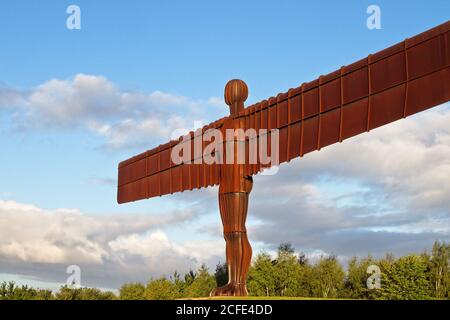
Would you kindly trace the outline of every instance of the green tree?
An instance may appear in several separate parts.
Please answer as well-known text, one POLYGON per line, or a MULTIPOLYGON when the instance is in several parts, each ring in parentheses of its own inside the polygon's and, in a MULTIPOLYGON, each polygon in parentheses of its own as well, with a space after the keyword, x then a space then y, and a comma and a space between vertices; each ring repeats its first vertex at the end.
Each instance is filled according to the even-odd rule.
POLYGON ((372 299, 376 297, 376 289, 368 289, 367 284, 367 280, 370 275, 367 272, 368 267, 371 265, 377 265, 377 261, 369 255, 368 257, 358 260, 355 256, 351 259, 348 265, 347 274, 345 281, 345 297, 356 299, 372 299))
POLYGON ((344 282, 345 274, 341 265, 337 260, 335 256, 331 256, 327 257, 321 257, 318 263, 313 266, 310 275, 310 283, 312 294, 317 297, 330 298, 334 298, 338 297, 342 290, 344 286, 344 282))
POLYGON ((394 261, 384 260, 380 261, 380 267, 382 272, 381 283, 381 289, 377 291, 377 296, 382 299, 406 300, 431 299, 432 289, 432 285, 427 272, 428 261, 422 256, 411 254, 394 261))
POLYGON ((448 297, 448 293, 450 289, 448 286, 449 284, 449 279, 450 263, 449 265, 450 257, 450 245, 447 245, 445 242, 441 243, 436 241, 433 246, 431 256, 429 260, 430 276, 432 283, 434 295, 436 298, 440 299, 448 297))
POLYGON ((276 280, 275 277, 275 270, 270 255, 264 252, 257 255, 252 265, 249 270, 247 283, 250 296, 271 296, 275 295, 276 280))
MULTIPOLYGON (((445 297, 446 299, 450 299, 450 262, 449 260, 447 269, 444 277, 445 297)), ((446 246, 446 249, 447 255, 450 255, 450 244, 449 242, 446 246)), ((448 257, 448 261, 450 258, 450 257, 448 257)))
POLYGON ((302 266, 308 265, 309 263, 309 261, 305 254, 306 253, 301 252, 298 257, 298 263, 302 266))
POLYGON ((298 276, 298 290, 296 296, 303 297, 314 297, 314 288, 312 284, 313 282, 314 276, 315 278, 314 266, 308 262, 304 264, 300 264, 300 268, 298 276))
POLYGON ((221 263, 219 262, 216 267, 215 273, 214 276, 218 287, 226 285, 228 282, 228 267, 226 263, 221 263))
POLYGON ((119 291, 119 295, 121 300, 144 300, 145 298, 145 287, 143 284, 139 283, 130 283, 122 285, 119 291))
POLYGON ((70 287, 66 285, 67 286, 62 286, 56 294, 56 299, 61 300, 81 300, 81 289, 73 288, 70 287))
POLYGON ((36 289, 29 287, 26 285, 18 286, 13 282, 2 282, 0 285, 0 300, 48 300, 53 299, 53 293, 49 290, 36 289))
POLYGON ((51 290, 43 289, 37 289, 36 292, 36 296, 35 294, 34 300, 53 300, 54 298, 53 292, 51 290))
POLYGON ((177 289, 174 283, 167 279, 162 277, 158 279, 153 279, 149 281, 145 289, 144 295, 146 299, 151 300, 169 300, 177 298, 177 289))
POLYGON ((210 293, 216 286, 216 281, 213 275, 210 274, 206 266, 202 265, 197 272, 197 275, 194 280, 186 289, 186 293, 188 297, 208 297, 210 293))
POLYGON ((56 294, 56 299, 61 300, 113 300, 117 298, 112 292, 108 291, 102 291, 98 289, 94 288, 72 288, 66 285, 62 286, 56 294))
POLYGON ((289 255, 294 255, 295 253, 295 249, 292 245, 292 244, 287 242, 285 243, 281 243, 278 248, 278 256, 281 254, 279 253, 289 255))
POLYGON ((176 272, 175 272, 171 278, 171 279, 175 286, 175 298, 182 298, 187 296, 186 293, 186 289, 187 287, 186 282, 181 279, 181 275, 176 272))
POLYGON ((299 290, 299 278, 301 274, 301 267, 295 254, 295 250, 290 243, 284 243, 279 246, 278 251, 277 257, 274 263, 274 269, 276 281, 276 294, 282 296, 296 296, 299 290))
POLYGON ((192 270, 190 270, 186 275, 185 273, 184 279, 185 285, 188 286, 194 281, 196 277, 196 273, 192 270))

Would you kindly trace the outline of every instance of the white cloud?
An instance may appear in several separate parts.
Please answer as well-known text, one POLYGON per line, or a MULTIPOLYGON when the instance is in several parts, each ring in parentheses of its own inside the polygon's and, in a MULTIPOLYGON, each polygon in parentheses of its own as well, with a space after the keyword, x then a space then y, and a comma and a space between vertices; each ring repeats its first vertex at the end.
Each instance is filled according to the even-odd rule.
MULTIPOLYGON (((173 255, 181 259, 201 261, 207 261, 223 254, 223 241, 189 241, 185 242, 181 245, 171 241, 166 234, 160 230, 145 235, 133 234, 119 237, 109 242, 108 245, 114 252, 121 253, 123 258, 129 255, 137 255, 149 260, 161 259, 164 256, 168 256, 173 255)), ((161 260, 157 263, 164 263, 161 260)))
POLYGON ((111 149, 115 149, 125 147, 139 147, 145 143, 147 148, 157 138, 163 138, 168 141, 173 131, 179 128, 184 128, 188 126, 188 124, 185 120, 178 116, 173 116, 166 119, 148 118, 140 120, 129 118, 120 121, 112 125, 90 122, 88 127, 106 138, 107 141, 105 146, 111 149))
MULTIPOLYGON (((223 253, 223 243, 219 241, 188 241, 179 243, 171 240, 161 228, 168 225, 175 226, 186 222, 194 217, 199 208, 188 208, 182 212, 168 212, 163 215, 150 214, 146 215, 92 215, 84 214, 77 210, 68 209, 46 210, 34 206, 11 201, 0 201, 0 262, 0 272, 17 272, 20 268, 32 265, 36 266, 83 265, 85 276, 103 274, 105 269, 115 270, 113 277, 121 278, 130 273, 144 281, 152 276, 168 275, 175 271, 186 272, 191 268, 196 268, 203 263, 213 264, 223 253)), ((110 286, 112 279, 107 278, 102 285, 110 286)))
POLYGON ((121 90, 113 82, 102 76, 78 74, 70 79, 51 79, 28 91, 23 91, 6 87, 0 87, 0 108, 11 110, 11 118, 14 122, 14 126, 23 130, 51 128, 70 128, 77 127, 90 130, 106 138, 105 146, 109 148, 116 148, 142 146, 148 147, 151 143, 162 142, 170 138, 170 133, 177 128, 192 128, 194 120, 208 122, 203 116, 205 112, 216 113, 215 118, 221 113, 226 114, 226 109, 219 98, 213 97, 206 100, 196 100, 183 96, 157 91, 146 93, 121 90))

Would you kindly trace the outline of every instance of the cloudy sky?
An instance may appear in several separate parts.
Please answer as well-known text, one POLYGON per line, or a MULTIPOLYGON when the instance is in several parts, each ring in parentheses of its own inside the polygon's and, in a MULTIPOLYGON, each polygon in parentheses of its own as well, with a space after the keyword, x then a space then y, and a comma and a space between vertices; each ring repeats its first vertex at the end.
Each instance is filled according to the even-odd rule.
MULTIPOLYGON (((82 285, 114 289, 127 281, 142 281, 177 271, 182 273, 205 262, 211 269, 225 257, 215 188, 189 192, 119 206, 116 202, 116 179, 118 162, 168 140, 176 128, 193 128, 198 121, 205 124, 229 113, 222 99, 225 82, 233 78, 245 79, 250 89, 248 105, 296 86, 446 21, 450 7, 449 1, 416 1, 413 7, 406 1, 378 1, 382 15, 382 30, 367 30, 366 25, 368 1, 327 2, 318 4, 285 1, 280 4, 261 1, 216 4, 211 1, 169 1, 162 3, 113 1, 16 1, 3 5, 0 14, 0 160, 0 279, 53 288, 66 282, 68 265, 80 265, 82 285), (81 7, 81 30, 66 29, 67 6, 74 3, 81 7)), ((450 103, 311 154, 284 165, 275 176, 256 176, 249 209, 248 230, 255 252, 262 250, 273 252, 281 242, 289 242, 312 258, 333 253, 345 262, 350 256, 379 255, 389 252, 399 255, 428 249, 434 240, 450 240, 450 103)))

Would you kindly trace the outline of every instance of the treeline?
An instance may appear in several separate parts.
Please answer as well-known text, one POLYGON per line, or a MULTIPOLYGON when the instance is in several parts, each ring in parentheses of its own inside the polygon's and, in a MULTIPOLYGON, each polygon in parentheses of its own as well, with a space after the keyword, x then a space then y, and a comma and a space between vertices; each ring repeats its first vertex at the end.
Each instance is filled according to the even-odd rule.
POLYGON ((335 256, 321 257, 316 263, 312 264, 302 254, 296 256, 293 248, 288 244, 280 245, 276 259, 272 260, 269 255, 263 253, 257 256, 249 273, 248 287, 252 295, 259 296, 293 296, 323 298, 378 299, 450 299, 450 244, 435 242, 430 253, 412 254, 396 259, 393 255, 387 254, 384 258, 376 259, 370 256, 361 259, 355 258, 350 260, 346 273, 335 256), (380 271, 380 288, 368 288, 368 277, 375 278, 374 274, 368 274, 368 266, 373 266, 380 271))
POLYGON ((0 300, 115 300, 120 298, 110 291, 104 291, 94 288, 72 288, 67 286, 63 286, 56 292, 46 289, 36 289, 25 285, 19 286, 12 282, 2 282, 0 285, 0 300))
MULTIPOLYGON (((326 298, 381 299, 450 299, 450 244, 435 242, 431 251, 418 254, 412 254, 398 258, 388 253, 384 258, 376 259, 370 256, 361 259, 355 258, 351 259, 346 272, 335 256, 325 256, 312 263, 302 254, 296 254, 294 248, 289 244, 280 245, 275 259, 266 253, 259 253, 255 258, 248 274, 248 288, 250 296, 272 296, 326 298), (370 276, 372 280, 377 276, 366 273, 369 266, 375 266, 376 271, 380 271, 379 288, 369 289, 367 283, 370 276)), ((71 300, 111 300, 115 299, 154 300, 206 297, 213 288, 227 283, 227 268, 225 264, 219 264, 212 275, 204 265, 196 271, 191 271, 183 276, 177 273, 167 278, 151 279, 147 284, 137 283, 124 284, 120 289, 118 295, 93 288, 83 288, 75 289, 65 286, 56 292, 31 288, 27 286, 17 286, 13 283, 0 283, 0 299, 48 299, 71 300)))

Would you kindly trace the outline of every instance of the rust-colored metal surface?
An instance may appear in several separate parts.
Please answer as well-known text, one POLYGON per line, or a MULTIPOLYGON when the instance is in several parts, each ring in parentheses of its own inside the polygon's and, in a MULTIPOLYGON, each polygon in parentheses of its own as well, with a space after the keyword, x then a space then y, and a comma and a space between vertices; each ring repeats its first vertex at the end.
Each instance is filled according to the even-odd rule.
MULTIPOLYGON (((226 259, 228 268, 229 280, 226 286, 214 289, 211 293, 212 296, 230 295, 236 295, 240 296, 247 295, 246 277, 251 261, 252 249, 248 240, 245 224, 247 215, 249 195, 251 191, 253 183, 252 178, 246 175, 246 168, 247 164, 239 164, 238 160, 243 150, 239 150, 236 137, 232 137, 233 149, 234 149, 232 163, 221 165, 219 193, 219 206, 223 227, 223 231, 226 244, 226 259)), ((239 129, 245 127, 244 117, 239 117, 239 113, 244 109, 244 102, 248 95, 248 90, 246 84, 240 80, 232 80, 226 84, 224 96, 226 102, 230 107, 230 118, 224 121, 222 130, 231 129, 239 129)))
MULTIPOLYGON (((424 110, 449 100, 450 21, 437 27, 365 58, 284 93, 239 110, 232 118, 237 122, 243 123, 243 128, 267 129, 276 128, 280 129, 280 144, 279 157, 280 163, 287 161, 383 125, 424 110)), ((173 164, 170 157, 172 147, 181 141, 172 141, 127 160, 119 164, 118 202, 123 203, 203 187, 218 185, 220 181, 220 166, 216 164, 173 164)), ((220 129, 229 117, 218 120, 204 127, 199 131, 190 133, 192 138, 190 143, 194 144, 194 136, 212 128, 220 129)), ((261 169, 261 165, 253 164, 245 167, 247 175, 257 174, 261 169)))
MULTIPOLYGON (((171 150, 180 143, 190 143, 193 149, 195 135, 201 135, 209 129, 217 129, 223 132, 228 129, 254 129, 259 133, 260 129, 279 129, 278 154, 280 164, 314 151, 446 102, 450 100, 450 21, 441 25, 330 73, 312 81, 245 108, 244 103, 248 94, 247 86, 240 80, 230 80, 225 89, 225 101, 230 107, 230 116, 216 121, 189 135, 189 139, 181 139, 165 144, 136 156, 119 164, 118 202, 123 203, 208 186, 219 185, 219 203, 226 244, 226 253, 229 272, 229 282, 226 286, 213 290, 212 295, 247 295, 246 276, 251 258, 251 247, 248 241, 245 226, 249 196, 252 185, 251 177, 270 165, 263 165, 259 159, 254 163, 208 164, 203 161, 209 154, 193 155, 177 165, 171 159, 171 150), (189 163, 197 159, 199 163, 189 163)), ((244 143, 247 160, 252 137, 233 138, 235 160, 240 156, 237 144, 244 143)))

